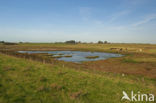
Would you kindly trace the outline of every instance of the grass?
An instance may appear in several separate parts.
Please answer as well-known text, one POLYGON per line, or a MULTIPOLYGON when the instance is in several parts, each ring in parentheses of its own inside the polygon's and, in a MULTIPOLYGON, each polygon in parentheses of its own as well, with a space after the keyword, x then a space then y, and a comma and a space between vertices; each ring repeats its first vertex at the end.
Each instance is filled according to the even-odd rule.
POLYGON ((65 55, 63 53, 59 53, 56 55, 65 55))
POLYGON ((156 58, 125 58, 124 57, 123 62, 132 63, 155 63, 156 62, 156 58))
MULTIPOLYGON (((34 55, 30 58, 31 55, 17 55, 12 52, 13 56, 8 56, 0 53, 0 103, 121 103, 119 102, 128 103, 130 102, 126 101, 121 101, 122 93, 123 90, 129 94, 132 90, 136 92, 139 91, 142 93, 151 93, 155 94, 156 88, 156 45, 150 44, 78 44, 74 45, 70 44, 63 44, 41 43, 24 43, 17 45, 4 45, 0 44, 0 50, 12 50, 16 51, 21 50, 42 50, 40 51, 49 50, 70 50, 89 51, 93 52, 95 51, 104 52, 119 53, 125 55, 125 56, 118 58, 112 58, 105 60, 86 62, 80 64, 76 64, 68 62, 58 61, 54 61, 54 59, 47 56, 49 54, 42 54, 38 56, 34 55), (119 48, 113 51, 109 48, 119 48), (142 49, 142 52, 139 52, 139 49, 142 49), (123 48, 123 50, 119 51, 120 48, 123 48), (19 56, 21 58, 15 58, 19 56)), ((57 56, 63 56, 62 54, 57 56)))
POLYGON ((68 44, 63 44, 47 43, 21 43, 23 44, 14 45, 8 46, 10 45, 4 45, 0 44, 0 47, 3 48, 10 48, 18 50, 57 50, 55 49, 59 50, 63 50, 61 49, 65 50, 68 49, 66 50, 73 49, 81 50, 100 51, 104 51, 115 52, 119 52, 116 50, 110 50, 110 48, 123 48, 123 50, 125 50, 126 47, 127 49, 126 51, 121 51, 124 52, 138 52, 139 49, 142 49, 142 52, 147 53, 152 53, 150 54, 156 53, 156 45, 154 44, 125 44, 120 43, 104 44, 74 44, 76 45, 68 44))
POLYGON ((122 60, 122 61, 126 63, 137 63, 139 62, 133 59, 125 58, 122 60))
POLYGON ((62 57, 72 57, 72 55, 65 55, 62 57))
POLYGON ((87 56, 84 58, 91 59, 95 59, 100 57, 98 56, 87 56))
MULTIPOLYGON (((122 75, 109 73, 97 73, 89 72, 78 70, 73 69, 65 66, 65 67, 58 65, 42 64, 44 63, 28 60, 26 60, 21 58, 17 58, 0 54, 0 103, 117 103, 121 102, 122 92, 123 90, 130 94, 130 90, 139 91, 145 93, 154 93, 155 89, 155 80, 150 79, 146 78, 142 82, 142 77, 132 76, 125 75, 124 78, 122 75)), ((128 101, 123 101, 124 103, 128 103, 128 101)))
MULTIPOLYGON (((0 50, 9 50, 13 51, 24 50, 29 50, 49 51, 58 50, 56 51, 63 50, 68 50, 85 51, 96 52, 94 51, 101 52, 106 52, 123 54, 125 56, 118 58, 111 58, 106 60, 100 61, 88 62, 84 62, 78 65, 74 65, 73 63, 64 63, 66 62, 62 63, 69 66, 67 67, 70 67, 76 69, 85 67, 86 68, 90 70, 104 72, 127 73, 125 74, 141 75, 146 76, 152 78, 156 78, 156 59, 155 61, 156 55, 156 45, 154 44, 126 44, 122 43, 102 44, 68 44, 60 43, 62 44, 48 43, 21 43, 23 44, 13 45, 4 45, 0 44, 0 50), (116 49, 110 49, 112 48, 118 48, 116 49), (141 49, 142 51, 140 52, 139 50, 141 49)), ((44 58, 35 56, 36 55, 31 55, 33 56, 32 60, 37 60, 42 62, 46 62, 47 61, 49 63, 56 64, 56 65, 61 63, 64 61, 54 61, 54 59, 49 57, 53 57, 51 56, 44 56, 44 58), (44 60, 47 59, 46 61, 44 60)), ((29 59, 32 57, 28 56, 20 56, 20 55, 17 57, 25 57, 29 59)), ((58 55, 58 58, 60 58, 64 55, 58 55)))
POLYGON ((52 56, 52 58, 62 58, 62 56, 60 55, 56 55, 52 56))

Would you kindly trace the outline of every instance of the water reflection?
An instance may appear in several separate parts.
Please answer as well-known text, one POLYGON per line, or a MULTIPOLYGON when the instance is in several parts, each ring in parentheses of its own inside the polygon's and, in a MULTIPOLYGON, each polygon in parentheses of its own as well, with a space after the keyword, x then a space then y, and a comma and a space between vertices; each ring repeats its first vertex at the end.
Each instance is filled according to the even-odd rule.
POLYGON ((17 51, 20 53, 30 53, 28 54, 37 53, 46 53, 51 54, 51 57, 56 57, 57 60, 61 60, 71 62, 75 62, 79 63, 85 61, 90 61, 103 60, 114 57, 120 57, 123 55, 119 54, 110 53, 98 52, 90 52, 74 51, 17 51), (88 57, 93 57, 95 56, 98 58, 85 58, 88 57))

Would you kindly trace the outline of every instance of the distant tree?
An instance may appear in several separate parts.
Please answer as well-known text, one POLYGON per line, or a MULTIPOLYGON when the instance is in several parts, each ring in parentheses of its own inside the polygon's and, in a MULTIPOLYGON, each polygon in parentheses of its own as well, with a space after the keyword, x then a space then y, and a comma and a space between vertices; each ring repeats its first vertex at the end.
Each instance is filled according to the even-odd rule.
POLYGON ((103 41, 98 41, 98 44, 103 44, 103 41))
POLYGON ((104 40, 104 44, 107 44, 109 42, 105 41, 104 40))
POLYGON ((4 45, 17 45, 17 43, 5 42, 4 45))
POLYGON ((65 43, 70 44, 76 44, 76 41, 74 40, 68 40, 70 41, 66 41, 65 43))
POLYGON ((0 43, 6 43, 4 41, 0 41, 0 43))

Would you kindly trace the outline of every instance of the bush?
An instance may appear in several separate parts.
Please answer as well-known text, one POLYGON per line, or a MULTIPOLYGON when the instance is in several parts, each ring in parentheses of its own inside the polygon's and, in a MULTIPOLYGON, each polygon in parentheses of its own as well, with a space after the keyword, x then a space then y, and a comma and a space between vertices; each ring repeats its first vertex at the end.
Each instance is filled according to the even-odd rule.
POLYGON ((17 45, 17 43, 5 42, 2 44, 7 45, 17 45))
POLYGON ((103 44, 103 41, 98 41, 98 44, 103 44))
POLYGON ((104 40, 104 44, 107 44, 109 42, 105 41, 104 40))
POLYGON ((67 41, 64 43, 71 44, 76 44, 75 40, 69 40, 71 41, 67 41))
POLYGON ((4 41, 0 41, 0 43, 6 43, 4 41))

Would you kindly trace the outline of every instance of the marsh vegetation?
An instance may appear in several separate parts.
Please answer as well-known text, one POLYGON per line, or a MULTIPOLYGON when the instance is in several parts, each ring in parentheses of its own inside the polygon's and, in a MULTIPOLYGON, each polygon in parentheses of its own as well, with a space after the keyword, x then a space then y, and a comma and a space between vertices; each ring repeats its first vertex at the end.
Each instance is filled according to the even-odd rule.
MULTIPOLYGON (((26 44, 22 43, 17 45, 0 45, 0 91, 1 95, 0 98, 0 102, 5 103, 44 103, 80 103, 97 103, 101 102, 108 103, 117 103, 121 102, 122 92, 123 90, 129 93, 133 90, 135 90, 134 92, 140 91, 142 93, 150 93, 155 94, 156 88, 155 84, 156 82, 156 45, 140 44, 75 44, 73 47, 73 44, 26 44), (71 62, 59 61, 52 57, 55 55, 61 56, 68 55, 64 53, 54 53, 50 54, 44 51, 52 52, 53 50, 58 51, 66 51, 64 50, 73 51, 89 51, 90 53, 103 52, 109 52, 111 54, 121 54, 125 56, 115 58, 111 58, 104 60, 91 61, 83 62, 81 64, 71 62), (35 51, 33 52, 41 51, 36 53, 19 53, 16 51, 35 51), (139 50, 142 49, 142 51, 139 50)), ((66 58, 71 59, 74 55, 73 53, 72 57, 62 57, 56 59, 66 58)), ((86 59, 86 55, 83 57, 86 59)), ((100 55, 99 57, 94 59, 99 59, 100 55)), ((124 103, 129 101, 123 101, 124 103)))
POLYGON ((99 58, 99 56, 87 56, 84 58, 91 59, 99 58))
POLYGON ((120 57, 124 55, 111 53, 99 52, 93 52, 87 51, 89 52, 85 51, 86 52, 80 51, 63 51, 59 50, 61 51, 17 51, 20 53, 36 54, 45 54, 52 55, 52 58, 57 58, 57 60, 60 60, 74 62, 80 62, 78 63, 85 61, 92 61, 103 60, 114 57, 120 57))

